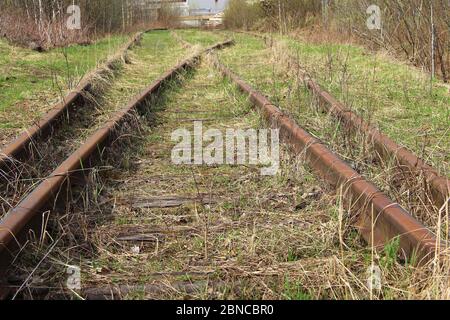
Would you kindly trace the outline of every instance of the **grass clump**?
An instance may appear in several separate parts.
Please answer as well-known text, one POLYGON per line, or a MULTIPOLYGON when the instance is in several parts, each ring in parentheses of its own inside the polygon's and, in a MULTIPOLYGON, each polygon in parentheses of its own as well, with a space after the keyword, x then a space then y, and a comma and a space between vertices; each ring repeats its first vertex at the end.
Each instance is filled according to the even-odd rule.
POLYGON ((215 44, 226 39, 222 35, 214 32, 206 32, 195 29, 180 29, 175 32, 183 39, 189 43, 195 45, 200 45, 203 47, 207 47, 215 44))
POLYGON ((312 300, 312 297, 307 293, 306 293, 302 287, 301 283, 294 281, 293 281, 287 277, 285 278, 284 289, 284 293, 283 293, 287 300, 304 301, 312 300))

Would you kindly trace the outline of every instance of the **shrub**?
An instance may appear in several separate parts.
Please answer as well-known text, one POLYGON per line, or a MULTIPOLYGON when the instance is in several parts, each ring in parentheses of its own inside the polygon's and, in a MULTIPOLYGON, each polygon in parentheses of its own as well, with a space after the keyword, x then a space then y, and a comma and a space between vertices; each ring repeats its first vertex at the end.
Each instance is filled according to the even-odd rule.
POLYGON ((249 29, 257 27, 266 31, 271 31, 278 30, 284 32, 305 26, 315 21, 320 17, 321 7, 321 2, 316 0, 273 0, 255 1, 251 3, 239 0, 231 0, 225 13, 225 26, 231 28, 242 28, 249 29))
POLYGON ((224 18, 224 23, 225 27, 233 29, 244 29, 248 30, 254 26, 258 20, 262 18, 262 9, 258 3, 253 4, 245 1, 239 0, 230 0, 230 1, 225 11, 224 18))

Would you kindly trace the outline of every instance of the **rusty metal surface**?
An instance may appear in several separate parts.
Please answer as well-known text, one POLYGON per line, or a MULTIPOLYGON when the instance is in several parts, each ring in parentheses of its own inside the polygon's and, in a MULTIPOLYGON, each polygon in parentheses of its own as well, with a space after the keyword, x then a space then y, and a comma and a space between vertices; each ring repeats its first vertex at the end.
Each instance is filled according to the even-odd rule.
MULTIPOLYGON (((52 131, 54 124, 59 121, 62 116, 71 111, 72 107, 80 100, 83 98, 83 93, 89 91, 92 86, 91 79, 85 77, 77 86, 77 87, 52 108, 39 122, 26 130, 17 138, 1 150, 0 151, 0 170, 7 171, 14 170, 15 166, 13 162, 17 160, 24 160, 28 155, 30 150, 29 147, 32 143, 38 139, 49 135, 52 131)), ((113 56, 106 61, 105 66, 111 68, 115 61, 124 57, 127 51, 141 39, 143 33, 137 33, 113 56)))
POLYGON ((260 109, 269 123, 280 129, 281 138, 292 146, 296 153, 304 155, 309 166, 331 185, 338 190, 342 190, 344 200, 357 218, 356 226, 363 237, 367 242, 376 246, 384 245, 393 239, 399 236, 401 248, 407 256, 418 254, 419 262, 424 263, 434 256, 436 248, 441 245, 431 231, 413 217, 399 205, 391 200, 374 185, 359 174, 344 161, 331 151, 319 140, 300 127, 294 120, 284 114, 264 96, 255 90, 217 60, 215 65, 225 76, 229 78, 245 93, 249 95, 250 101, 260 109))
POLYGON ((48 177, 42 182, 16 207, 8 212, 6 216, 0 221, 0 284, 2 281, 2 275, 8 267, 16 252, 20 247, 24 240, 21 238, 25 237, 30 229, 39 230, 40 226, 36 227, 29 226, 35 217, 39 218, 58 197, 58 195, 64 194, 62 190, 66 185, 71 183, 69 180, 81 171, 91 168, 87 162, 92 155, 102 150, 108 139, 114 132, 116 127, 120 125, 133 111, 143 106, 145 101, 162 87, 164 83, 171 79, 181 71, 195 64, 203 54, 232 44, 233 42, 229 40, 224 42, 214 45, 190 57, 169 70, 153 83, 130 101, 127 106, 118 112, 107 122, 105 126, 98 130, 91 136, 87 140, 83 145, 70 156, 48 177))
MULTIPOLYGON (((319 84, 309 77, 307 72, 293 59, 291 59, 295 70, 299 70, 307 88, 319 98, 319 106, 325 111, 330 113, 350 128, 358 132, 364 132, 369 139, 373 144, 376 152, 384 159, 388 160, 393 158, 397 160, 400 168, 403 171, 418 176, 423 175, 427 182, 431 196, 436 206, 442 207, 450 201, 450 179, 440 175, 435 168, 429 165, 422 159, 406 148, 398 144, 376 128, 370 125, 361 117, 349 109, 343 104, 336 99, 328 92, 322 88, 319 84)), ((265 41, 266 45, 272 46, 276 40, 265 35, 252 32, 241 31, 240 33, 247 34, 261 39, 265 41)))

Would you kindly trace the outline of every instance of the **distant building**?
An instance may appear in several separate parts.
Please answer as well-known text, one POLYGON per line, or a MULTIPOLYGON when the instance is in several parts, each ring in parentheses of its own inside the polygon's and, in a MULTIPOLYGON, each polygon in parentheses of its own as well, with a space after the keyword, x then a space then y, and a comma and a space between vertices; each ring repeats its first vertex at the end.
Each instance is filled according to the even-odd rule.
POLYGON ((155 19, 158 17, 158 13, 164 4, 169 6, 174 9, 179 16, 184 17, 182 20, 184 25, 197 26, 210 23, 213 25, 221 24, 223 17, 223 12, 228 4, 229 0, 134 0, 133 5, 138 6, 143 10, 150 10, 155 19))

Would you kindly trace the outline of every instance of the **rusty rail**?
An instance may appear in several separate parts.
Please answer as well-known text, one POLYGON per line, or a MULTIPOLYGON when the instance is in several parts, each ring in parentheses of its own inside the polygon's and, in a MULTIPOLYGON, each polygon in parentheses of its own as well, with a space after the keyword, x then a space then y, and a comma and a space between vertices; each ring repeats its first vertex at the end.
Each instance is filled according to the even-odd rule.
MULTIPOLYGON (((384 134, 378 129, 370 125, 360 116, 349 109, 320 86, 317 82, 310 78, 307 72, 291 56, 291 61, 295 66, 296 70, 299 70, 307 88, 319 99, 319 106, 326 112, 328 112, 344 124, 349 128, 357 132, 363 132, 373 144, 375 150, 381 158, 386 160, 395 159, 398 163, 401 170, 417 175, 424 175, 433 201, 440 209, 450 201, 450 179, 440 175, 436 169, 426 163, 426 161, 418 157, 411 151, 405 147, 401 146, 384 134)), ((242 33, 263 39, 267 45, 272 45, 274 40, 266 36, 257 33, 240 31, 242 33)))
MULTIPOLYGON (((51 204, 58 199, 58 196, 65 193, 60 191, 66 186, 71 184, 70 178, 91 167, 88 161, 94 154, 99 153, 112 138, 116 128, 134 111, 142 107, 147 99, 152 95, 158 92, 163 85, 181 71, 187 69, 195 64, 200 58, 202 54, 231 45, 233 41, 228 40, 205 49, 182 62, 165 73, 158 79, 129 102, 126 107, 119 111, 108 121, 104 127, 96 131, 93 135, 89 137, 85 143, 68 158, 48 177, 44 180, 19 204, 6 215, 0 222, 0 284, 4 278, 4 274, 13 258, 15 253, 20 247, 26 237, 29 230, 39 230, 42 223, 38 218, 45 213, 47 209, 51 209, 51 204)), ((2 296, 1 287, 0 285, 0 297, 2 296)))
POLYGON ((359 174, 345 162, 332 152, 319 140, 313 137, 288 116, 284 114, 264 96, 246 83, 230 70, 216 60, 215 65, 222 73, 238 86, 241 91, 249 95, 250 101, 261 110, 267 120, 273 125, 279 128, 283 140, 289 143, 298 154, 303 154, 308 165, 330 184, 338 190, 342 190, 344 200, 357 218, 356 226, 363 237, 368 243, 378 247, 387 243, 398 236, 400 240, 400 245, 405 254, 409 257, 416 253, 420 262, 424 263, 434 256, 440 244, 433 233, 422 224, 414 218, 399 205, 391 200, 374 185, 359 174))
MULTIPOLYGON (((39 138, 43 138, 51 134, 54 124, 58 122, 67 112, 71 112, 74 106, 82 99, 85 92, 89 92, 92 87, 92 79, 89 74, 82 79, 75 89, 66 96, 58 103, 36 124, 32 126, 25 131, 18 137, 0 151, 0 170, 13 171, 15 167, 14 162, 18 160, 24 160, 31 152, 30 148, 34 142, 39 138)), ((104 65, 96 69, 95 73, 99 72, 104 68, 111 68, 116 61, 122 59, 126 55, 127 51, 140 41, 143 33, 139 32, 134 35, 118 52, 107 60, 104 65)))

